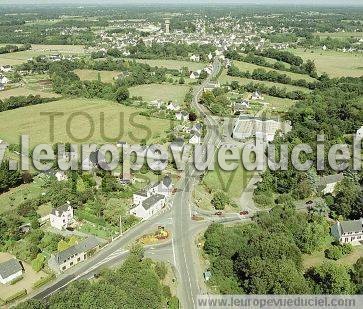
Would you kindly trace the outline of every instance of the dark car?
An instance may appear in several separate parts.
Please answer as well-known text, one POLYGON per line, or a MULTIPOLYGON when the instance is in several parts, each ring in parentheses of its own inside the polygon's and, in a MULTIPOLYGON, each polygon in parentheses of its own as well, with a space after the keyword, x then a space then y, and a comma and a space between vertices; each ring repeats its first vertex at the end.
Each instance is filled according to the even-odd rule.
POLYGON ((242 211, 238 214, 243 215, 247 215, 250 213, 246 210, 242 211))
POLYGON ((218 211, 214 213, 216 214, 214 215, 221 216, 223 215, 222 211, 218 211))
POLYGON ((310 200, 306 202, 306 205, 312 205, 314 202, 311 200, 310 200))

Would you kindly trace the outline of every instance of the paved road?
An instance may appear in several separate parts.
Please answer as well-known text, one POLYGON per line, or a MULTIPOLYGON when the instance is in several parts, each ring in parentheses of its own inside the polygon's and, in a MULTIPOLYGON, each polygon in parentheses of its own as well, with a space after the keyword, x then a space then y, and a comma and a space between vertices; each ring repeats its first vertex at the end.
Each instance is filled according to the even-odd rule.
POLYGON ((36 294, 31 297, 38 299, 46 298, 61 288, 65 287, 66 285, 75 280, 83 278, 90 278, 102 268, 119 263, 126 256, 127 246, 140 236, 152 230, 156 229, 156 227, 162 223, 166 224, 171 221, 171 213, 170 210, 153 217, 147 221, 142 222, 127 232, 121 237, 113 241, 88 260, 75 266, 59 276, 57 279, 44 287, 36 294))
MULTIPOLYGON (((191 195, 194 186, 199 180, 201 173, 195 170, 193 164, 187 164, 184 177, 182 177, 180 185, 180 191, 175 195, 174 202, 172 209, 174 221, 174 233, 172 242, 174 250, 175 265, 177 270, 179 299, 183 308, 196 308, 196 296, 204 292, 201 288, 200 277, 200 271, 197 273, 198 262, 194 242, 194 236, 192 230, 193 223, 191 219, 192 214, 191 195)), ((204 122, 207 127, 207 133, 204 139, 203 146, 210 144, 219 147, 221 140, 218 123, 206 112, 205 108, 198 103, 199 99, 203 92, 204 87, 213 77, 217 75, 220 69, 220 64, 217 59, 213 65, 213 73, 194 91, 193 105, 199 112, 202 117, 204 117, 204 122)))

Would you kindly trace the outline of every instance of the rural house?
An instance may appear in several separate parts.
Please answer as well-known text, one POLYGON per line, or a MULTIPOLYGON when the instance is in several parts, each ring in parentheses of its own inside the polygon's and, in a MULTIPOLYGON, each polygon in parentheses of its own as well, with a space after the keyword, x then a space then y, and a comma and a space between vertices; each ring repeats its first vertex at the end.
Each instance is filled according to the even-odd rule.
POLYGON ((92 236, 87 238, 84 240, 64 250, 52 255, 48 263, 50 268, 59 273, 65 271, 73 266, 74 266, 90 257, 100 246, 100 241, 96 237, 92 236))
POLYGON ((19 261, 18 260, 13 258, 0 264, 0 283, 3 284, 11 283, 13 281, 21 277, 23 272, 23 268, 19 261))
POLYGON ((332 226, 331 231, 332 236, 342 244, 349 243, 356 244, 354 245, 360 244, 360 243, 363 239, 363 219, 359 219, 361 220, 357 220, 343 221, 341 222, 337 221, 337 223, 332 226))
POLYGON ((74 220, 73 207, 67 203, 57 208, 52 209, 50 216, 50 222, 51 226, 59 230, 65 229, 70 226, 73 222, 74 220))

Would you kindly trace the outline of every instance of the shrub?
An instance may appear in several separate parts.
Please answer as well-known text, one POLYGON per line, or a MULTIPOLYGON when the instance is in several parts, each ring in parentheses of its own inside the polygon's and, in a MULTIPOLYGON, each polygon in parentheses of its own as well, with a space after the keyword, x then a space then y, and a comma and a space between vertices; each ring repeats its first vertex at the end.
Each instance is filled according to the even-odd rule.
POLYGON ((42 277, 37 281, 33 284, 33 288, 38 288, 44 285, 49 282, 55 278, 55 274, 53 273, 48 276, 44 277, 42 277))
POLYGON ((325 251, 325 257, 329 259, 336 260, 340 259, 343 256, 341 248, 338 246, 333 246, 335 245, 331 246, 327 249, 325 251))
POLYGON ((5 299, 4 298, 4 303, 6 304, 10 303, 27 295, 27 291, 28 290, 24 289, 16 293, 5 299))

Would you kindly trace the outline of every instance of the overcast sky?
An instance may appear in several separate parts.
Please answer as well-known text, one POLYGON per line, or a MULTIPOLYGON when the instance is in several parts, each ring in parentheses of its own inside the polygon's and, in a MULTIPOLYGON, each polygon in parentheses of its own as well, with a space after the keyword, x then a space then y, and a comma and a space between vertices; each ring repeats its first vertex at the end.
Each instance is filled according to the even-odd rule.
POLYGON ((0 4, 55 4, 53 3, 62 4, 60 3, 75 4, 79 3, 86 4, 150 4, 201 4, 248 4, 262 4, 289 5, 322 5, 326 6, 341 5, 359 5, 363 6, 363 0, 223 0, 181 0, 177 1, 163 0, 151 0, 147 1, 139 0, 57 0, 59 1, 51 0, 0 0, 0 4))

